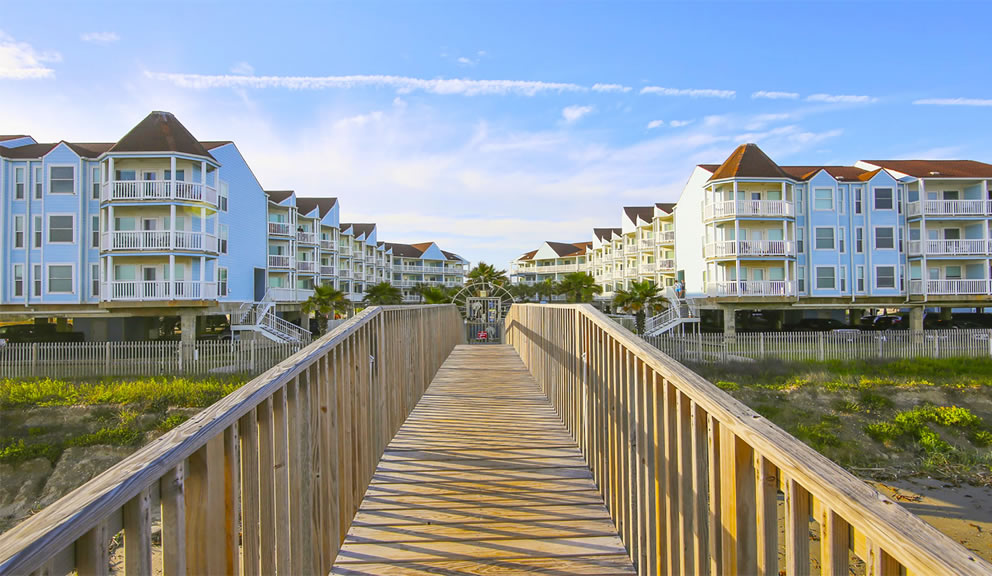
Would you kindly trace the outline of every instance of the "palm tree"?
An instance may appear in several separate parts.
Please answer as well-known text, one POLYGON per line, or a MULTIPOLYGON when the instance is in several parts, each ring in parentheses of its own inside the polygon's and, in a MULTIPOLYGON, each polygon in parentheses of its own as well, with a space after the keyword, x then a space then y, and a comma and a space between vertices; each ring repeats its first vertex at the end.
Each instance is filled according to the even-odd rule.
POLYGON ((640 282, 636 281, 632 282, 629 289, 618 289, 615 294, 613 302, 614 306, 634 313, 637 333, 642 334, 644 330, 646 312, 654 310, 662 305, 664 298, 660 292, 660 288, 650 281, 646 280, 640 282))
POLYGON ((530 284, 522 283, 508 285, 507 290, 515 300, 522 302, 530 301, 536 293, 535 287, 530 284))
POLYGON ((444 304, 452 302, 452 295, 442 287, 434 286, 425 286, 420 293, 423 303, 428 304, 444 304))
POLYGON ((308 315, 312 313, 316 314, 319 334, 326 334, 328 323, 328 315, 339 312, 346 313, 351 305, 347 298, 345 293, 334 288, 333 284, 322 284, 314 288, 314 293, 309 299, 302 303, 302 311, 308 315))
POLYGON ((507 283, 506 270, 498 270, 492 265, 480 261, 468 274, 469 280, 487 282, 493 285, 501 286, 507 283))
POLYGON ((545 295, 549 301, 556 292, 557 294, 557 286, 551 278, 548 278, 534 285, 535 294, 540 301, 545 295))
POLYGON ((424 298, 424 293, 430 286, 427 284, 422 282, 418 282, 410 289, 410 293, 419 297, 423 302, 424 298))
POLYGON ((388 282, 384 282, 366 287, 366 292, 363 303, 369 306, 376 306, 401 304, 403 299, 402 291, 388 282))
POLYGON ((557 293, 566 295, 567 300, 572 303, 591 302, 594 294, 602 293, 602 287, 597 285, 593 276, 585 272, 574 272, 564 276, 557 286, 557 293))

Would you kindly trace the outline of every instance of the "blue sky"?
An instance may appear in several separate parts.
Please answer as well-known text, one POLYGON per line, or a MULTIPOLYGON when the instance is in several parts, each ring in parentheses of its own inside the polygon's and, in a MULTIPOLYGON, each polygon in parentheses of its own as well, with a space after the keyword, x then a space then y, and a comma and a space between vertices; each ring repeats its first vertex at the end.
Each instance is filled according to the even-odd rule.
POLYGON ((904 157, 992 159, 992 44, 987 39, 992 6, 989 2, 497 2, 111 2, 2 2, 0 11, 0 133, 30 133, 40 140, 113 141, 152 110, 172 110, 199 139, 234 139, 264 187, 341 198, 343 220, 379 222, 380 239, 403 242, 436 241, 474 261, 482 259, 503 265, 543 240, 590 240, 592 226, 619 226, 620 206, 676 200, 695 163, 721 162, 740 142, 756 142, 781 164, 825 164, 904 157))

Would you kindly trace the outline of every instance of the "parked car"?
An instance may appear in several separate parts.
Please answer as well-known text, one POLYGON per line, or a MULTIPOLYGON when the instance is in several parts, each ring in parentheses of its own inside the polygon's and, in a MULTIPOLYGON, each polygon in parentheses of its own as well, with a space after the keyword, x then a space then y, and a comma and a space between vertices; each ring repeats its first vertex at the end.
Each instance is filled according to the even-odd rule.
POLYGON ((799 321, 786 327, 786 330, 792 331, 813 332, 839 330, 850 328, 845 323, 833 318, 804 318, 799 321))
POLYGON ((0 342, 5 343, 59 342, 81 342, 85 340, 85 335, 81 332, 58 332, 55 324, 23 324, 9 325, 0 327, 0 342))
POLYGON ((894 315, 883 315, 875 317, 869 330, 903 330, 908 329, 908 322, 902 316, 894 315))

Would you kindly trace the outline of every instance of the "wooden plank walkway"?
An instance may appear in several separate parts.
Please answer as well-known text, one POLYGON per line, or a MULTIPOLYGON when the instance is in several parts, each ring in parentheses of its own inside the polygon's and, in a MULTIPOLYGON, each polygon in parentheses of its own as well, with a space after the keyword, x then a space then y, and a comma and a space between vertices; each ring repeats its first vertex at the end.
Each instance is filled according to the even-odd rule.
POLYGON ((510 346, 458 346, 445 362, 426 393, 387 448, 334 565, 332 574, 346 575, 469 574, 634 574, 635 572, 580 452, 515 352, 510 346))

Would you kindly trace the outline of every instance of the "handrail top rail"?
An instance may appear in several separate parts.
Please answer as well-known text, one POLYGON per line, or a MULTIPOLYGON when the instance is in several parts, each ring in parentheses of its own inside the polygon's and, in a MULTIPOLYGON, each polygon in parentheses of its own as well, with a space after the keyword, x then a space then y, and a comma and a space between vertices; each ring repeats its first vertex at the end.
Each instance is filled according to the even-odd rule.
POLYGON ((900 552, 899 561, 916 573, 990 575, 992 566, 949 537, 882 494, 699 375, 613 322, 603 313, 590 304, 560 304, 514 303, 512 306, 572 309, 597 323, 599 328, 621 343, 666 380, 690 395, 692 400, 764 456, 783 469, 809 492, 858 528, 869 531, 872 538, 885 549, 900 552), (900 526, 901 530, 884 530, 886 526, 900 526))
POLYGON ((0 574, 28 573, 36 569, 45 561, 76 541, 95 525, 120 508, 223 431, 295 378, 317 360, 385 311, 412 311, 449 306, 453 304, 397 305, 369 307, 304 348, 248 382, 240 388, 195 415, 184 423, 159 437, 34 515, 21 522, 0 536, 0 574), (90 515, 91 511, 103 509, 106 514, 90 515), (88 519, 86 523, 73 521, 80 517, 88 519))

